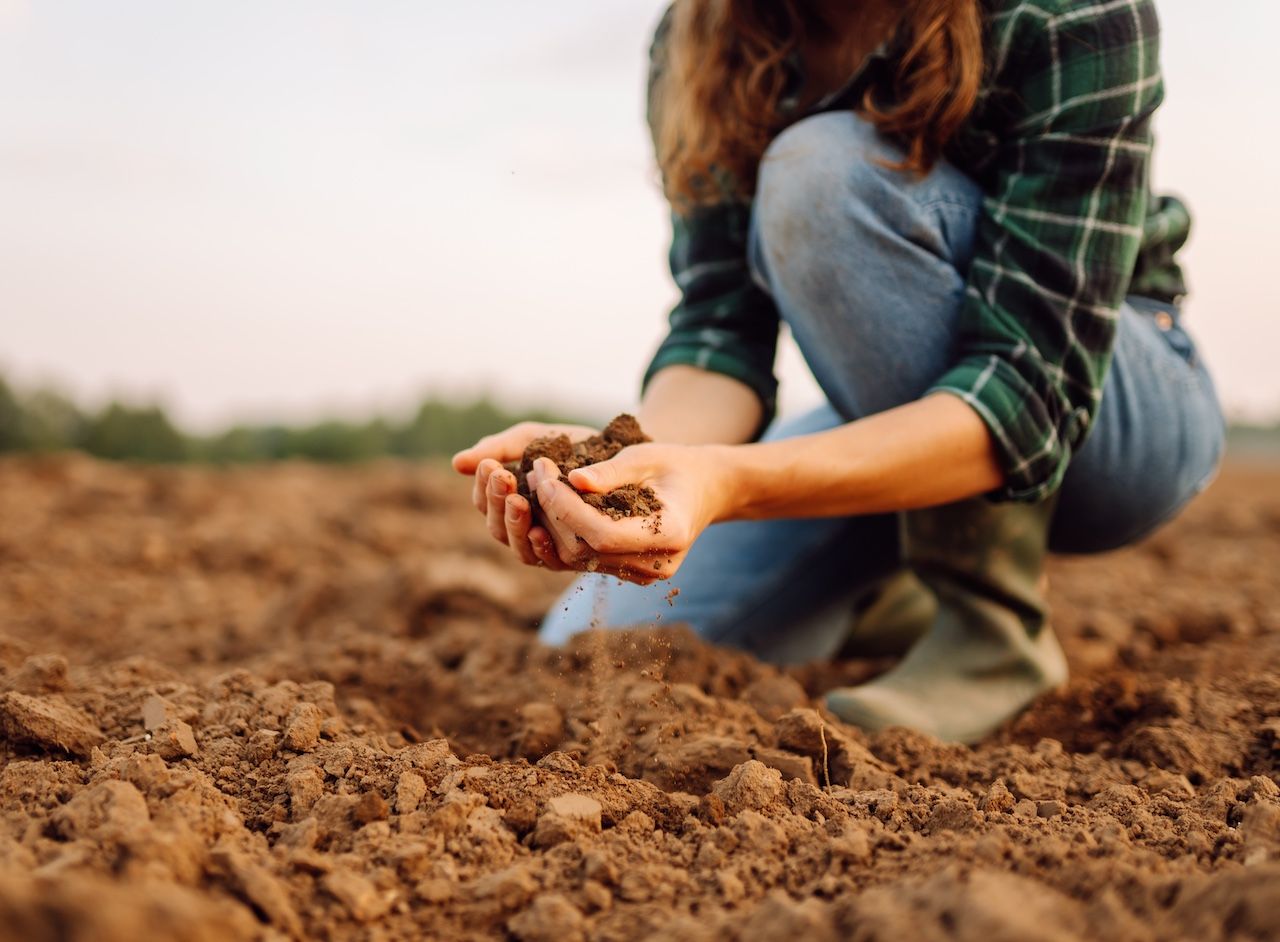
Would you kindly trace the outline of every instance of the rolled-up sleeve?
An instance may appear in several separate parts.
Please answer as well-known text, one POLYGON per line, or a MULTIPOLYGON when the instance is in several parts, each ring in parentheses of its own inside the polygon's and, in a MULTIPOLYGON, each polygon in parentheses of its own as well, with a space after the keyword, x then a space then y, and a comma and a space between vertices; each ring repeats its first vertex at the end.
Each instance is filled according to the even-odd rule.
POLYGON ((671 268, 682 297, 669 316, 670 331, 659 347, 645 375, 645 383, 661 369, 680 363, 729 376, 752 388, 762 402, 766 424, 775 412, 777 383, 773 372, 780 318, 772 299, 753 282, 746 261, 746 234, 750 207, 727 204, 695 209, 690 214, 673 216, 673 239, 670 254, 671 268))
POLYGON ((1052 13, 1033 6, 1018 6, 1016 22, 1003 23, 997 46, 1005 57, 994 65, 1009 76, 1002 84, 1014 91, 988 106, 1006 108, 1008 116, 982 211, 962 309, 956 359, 933 389, 960 396, 976 410, 990 430, 1006 481, 994 498, 1035 501, 1055 491, 1096 417, 1114 343, 1118 311, 1128 288, 1141 242, 1148 198, 1152 116, 1162 97, 1157 20, 1150 0, 1115 0, 1091 5, 1059 4, 1052 13))

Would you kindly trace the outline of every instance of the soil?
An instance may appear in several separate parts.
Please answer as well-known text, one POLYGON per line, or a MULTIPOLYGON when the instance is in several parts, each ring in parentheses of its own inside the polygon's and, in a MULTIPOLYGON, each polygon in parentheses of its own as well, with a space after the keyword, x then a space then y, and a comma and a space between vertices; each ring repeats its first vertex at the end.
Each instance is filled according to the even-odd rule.
MULTIPOLYGON (((634 417, 624 413, 609 421, 600 434, 575 443, 565 435, 547 436, 536 439, 527 446, 520 461, 507 467, 516 476, 518 492, 529 500, 536 518, 539 511, 536 495, 531 493, 526 477, 539 457, 549 458, 560 468, 562 482, 569 483, 568 473, 573 470, 612 459, 625 447, 651 441, 634 417)), ((648 486, 630 484, 603 494, 581 493, 584 502, 615 519, 656 516, 661 512, 662 504, 654 491, 648 486)))
POLYGON ((863 679, 884 665, 850 661, 779 670, 672 628, 586 634, 561 651, 539 646, 532 628, 565 579, 515 562, 487 536, 461 482, 440 470, 392 464, 340 470, 293 464, 235 471, 132 468, 64 457, 0 461, 0 938, 25 940, 250 939, 777 940, 1280 939, 1280 471, 1233 468, 1175 524, 1143 545, 1103 557, 1052 563, 1053 616, 1074 670, 1071 682, 990 740, 970 749, 899 730, 867 737, 824 712, 817 697, 829 685, 863 679))

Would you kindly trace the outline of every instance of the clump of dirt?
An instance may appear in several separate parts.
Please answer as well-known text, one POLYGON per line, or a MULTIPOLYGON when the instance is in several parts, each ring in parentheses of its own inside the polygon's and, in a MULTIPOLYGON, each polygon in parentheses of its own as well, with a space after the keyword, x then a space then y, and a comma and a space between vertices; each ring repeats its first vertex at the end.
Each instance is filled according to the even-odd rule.
MULTIPOLYGON (((535 494, 531 493, 526 477, 539 457, 549 458, 559 467, 562 482, 569 483, 568 473, 573 470, 612 459, 625 447, 651 441, 641 428, 637 419, 628 414, 621 414, 609 422, 599 434, 574 443, 565 435, 547 436, 535 439, 526 448, 520 461, 507 466, 516 477, 518 492, 529 500, 536 516, 540 511, 535 494)), ((581 493, 584 502, 615 519, 656 516, 661 510, 662 504, 652 488, 642 485, 629 484, 603 494, 581 493)))
POLYGON ((673 628, 594 632, 555 650, 539 644, 531 629, 565 579, 515 563, 485 532, 456 481, 432 469, 387 464, 324 470, 299 464, 231 471, 132 468, 63 458, 0 461, 0 940, 258 939, 731 940, 816 939, 1277 939, 1280 921, 1280 473, 1230 470, 1168 531, 1120 554, 1052 563, 1054 618, 1073 670, 1071 683, 986 742, 967 748, 896 729, 869 737, 825 712, 819 694, 830 685, 864 679, 875 666, 853 661, 778 669, 673 628))

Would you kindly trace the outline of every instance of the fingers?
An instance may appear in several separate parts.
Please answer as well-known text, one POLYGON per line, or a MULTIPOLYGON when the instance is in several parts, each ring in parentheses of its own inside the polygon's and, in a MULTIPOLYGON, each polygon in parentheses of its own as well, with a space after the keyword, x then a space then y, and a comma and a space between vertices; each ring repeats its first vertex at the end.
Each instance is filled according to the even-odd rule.
POLYGON ((529 543, 537 560, 548 569, 554 571, 565 571, 569 568, 561 560, 551 535, 544 527, 535 526, 529 530, 529 543))
POLYGON ((453 468, 461 474, 473 474, 484 461, 492 460, 498 463, 504 463, 519 458, 531 438, 536 437, 539 426, 534 423, 520 423, 506 430, 480 439, 475 445, 454 455, 452 461, 453 468))
POLYGON ((529 534, 532 524, 532 518, 530 506, 527 500, 516 493, 506 498, 504 510, 504 522, 506 530, 506 541, 513 550, 520 561, 527 565, 537 565, 539 561, 529 540, 529 534))
MULTIPOLYGON (((566 522, 564 513, 542 503, 542 494, 559 495, 559 487, 569 492, 572 500, 588 510, 574 492, 560 481, 558 468, 549 459, 538 459, 528 477, 529 488, 538 494, 543 524, 550 536, 555 548, 557 557, 566 568, 583 569, 593 552, 590 545, 580 537, 572 525, 566 522)), ((568 502, 562 498, 561 503, 568 507, 568 502)))
POLYGON ((564 551, 566 542, 573 543, 580 537, 588 546, 570 551, 575 558, 587 552, 610 555, 664 552, 670 550, 662 532, 655 533, 653 522, 645 518, 626 518, 615 520, 584 503, 573 489, 557 478, 554 463, 540 458, 530 476, 530 488, 535 489, 548 527, 557 538, 557 544, 564 551))
POLYGON ((508 540, 506 516, 507 498, 516 493, 517 485, 514 475, 500 467, 489 474, 486 492, 486 521, 490 533, 497 541, 506 544, 508 540))
POLYGON ((476 468, 473 482, 472 499, 473 504, 481 514, 487 514, 488 508, 488 490, 490 479, 494 471, 500 470, 502 466, 494 459, 486 459, 478 464, 476 468))
POLYGON ((552 483, 565 490, 574 504, 584 509, 593 523, 600 517, 607 528, 625 521, 613 521, 587 505, 558 479, 558 473, 553 464, 542 467, 536 465, 529 478, 530 487, 538 490, 545 527, 533 527, 528 535, 536 557, 548 568, 595 572, 610 575, 629 582, 646 585, 668 578, 676 572, 684 554, 664 551, 653 546, 653 533, 648 534, 649 540, 640 553, 625 552, 615 553, 601 552, 570 525, 566 517, 555 509, 549 510, 541 495, 546 494, 554 499, 558 496, 547 485, 552 483))
POLYGON ((651 472, 646 448, 642 445, 627 448, 612 459, 572 471, 568 475, 571 484, 578 490, 593 493, 605 493, 627 484, 641 483, 651 472))

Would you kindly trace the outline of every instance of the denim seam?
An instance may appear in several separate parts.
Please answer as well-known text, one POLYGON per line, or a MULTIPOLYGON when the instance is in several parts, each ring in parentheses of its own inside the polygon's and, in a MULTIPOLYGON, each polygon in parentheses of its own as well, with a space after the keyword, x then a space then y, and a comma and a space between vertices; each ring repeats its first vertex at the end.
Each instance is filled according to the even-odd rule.
POLYGON ((924 211, 941 205, 958 207, 975 214, 981 213, 981 205, 975 205, 970 201, 945 194, 941 194, 922 201, 917 201, 917 206, 924 211))

